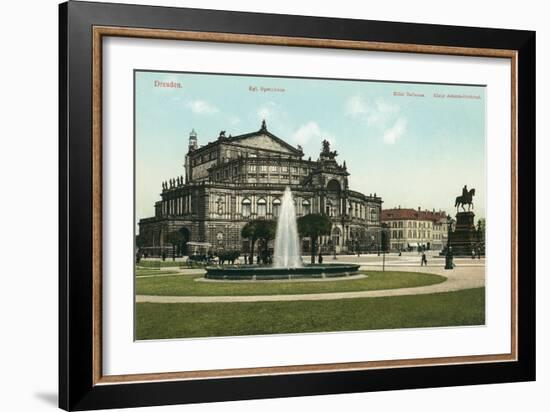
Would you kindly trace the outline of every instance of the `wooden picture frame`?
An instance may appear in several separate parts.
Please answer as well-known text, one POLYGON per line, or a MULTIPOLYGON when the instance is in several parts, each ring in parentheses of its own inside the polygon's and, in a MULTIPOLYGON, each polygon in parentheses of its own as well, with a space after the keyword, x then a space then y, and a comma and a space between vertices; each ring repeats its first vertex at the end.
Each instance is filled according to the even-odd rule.
POLYGON ((535 380, 535 32, 462 27, 189 9, 78 2, 60 4, 59 46, 60 54, 59 86, 60 90, 60 155, 59 342, 59 407, 68 410, 78 410, 312 395, 535 380), (109 177, 102 174, 102 39, 108 36, 138 38, 359 50, 446 55, 495 57, 510 60, 512 69, 510 118, 512 134, 512 203, 511 352, 507 354, 305 365, 106 376, 102 372, 102 183, 109 177))

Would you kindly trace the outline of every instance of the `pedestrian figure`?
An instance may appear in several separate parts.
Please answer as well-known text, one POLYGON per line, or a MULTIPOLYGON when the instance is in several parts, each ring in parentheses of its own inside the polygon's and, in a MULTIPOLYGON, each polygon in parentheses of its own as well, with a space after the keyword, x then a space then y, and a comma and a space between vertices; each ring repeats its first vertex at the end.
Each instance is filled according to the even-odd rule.
POLYGON ((427 258, 425 253, 423 251, 421 259, 421 266, 427 266, 427 258))
POLYGON ((476 250, 472 249, 471 254, 471 258, 474 259, 475 259, 475 251, 476 250))
POLYGON ((323 257, 321 252, 319 252, 318 261, 319 264, 322 264, 323 260, 323 257))

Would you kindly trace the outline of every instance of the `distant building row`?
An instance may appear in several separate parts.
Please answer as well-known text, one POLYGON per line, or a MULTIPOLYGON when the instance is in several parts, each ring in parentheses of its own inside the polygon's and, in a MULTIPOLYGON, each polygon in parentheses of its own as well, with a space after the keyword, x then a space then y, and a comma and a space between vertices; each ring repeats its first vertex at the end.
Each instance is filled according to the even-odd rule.
POLYGON ((426 210, 399 207, 391 209, 383 209, 381 215, 381 221, 388 227, 389 246, 391 251, 416 249, 419 245, 430 250, 440 250, 446 245, 447 239, 447 229, 446 220, 447 216, 444 211, 426 210))

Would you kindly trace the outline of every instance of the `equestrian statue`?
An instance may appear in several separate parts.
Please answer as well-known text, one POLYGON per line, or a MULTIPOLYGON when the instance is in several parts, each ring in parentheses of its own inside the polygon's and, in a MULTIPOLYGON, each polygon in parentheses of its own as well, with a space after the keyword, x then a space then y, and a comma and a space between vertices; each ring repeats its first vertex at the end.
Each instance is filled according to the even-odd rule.
POLYGON ((461 196, 456 197, 455 206, 457 209, 457 213, 460 206, 464 210, 462 211, 466 211, 464 205, 468 205, 468 210, 469 212, 471 207, 473 210, 473 197, 475 194, 475 189, 473 188, 469 190, 467 189, 467 185, 464 185, 461 196))

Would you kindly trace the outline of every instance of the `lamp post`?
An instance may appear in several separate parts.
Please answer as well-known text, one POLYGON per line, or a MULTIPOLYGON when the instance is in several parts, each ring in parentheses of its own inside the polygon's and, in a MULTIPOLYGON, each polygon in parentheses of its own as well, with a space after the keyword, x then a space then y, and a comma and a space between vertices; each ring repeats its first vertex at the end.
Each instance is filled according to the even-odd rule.
POLYGON ((451 235, 452 231, 453 219, 449 216, 447 216, 447 220, 446 225, 447 223, 448 231, 447 248, 445 258, 445 269, 448 270, 452 270, 453 268, 453 257, 451 245, 451 235))

